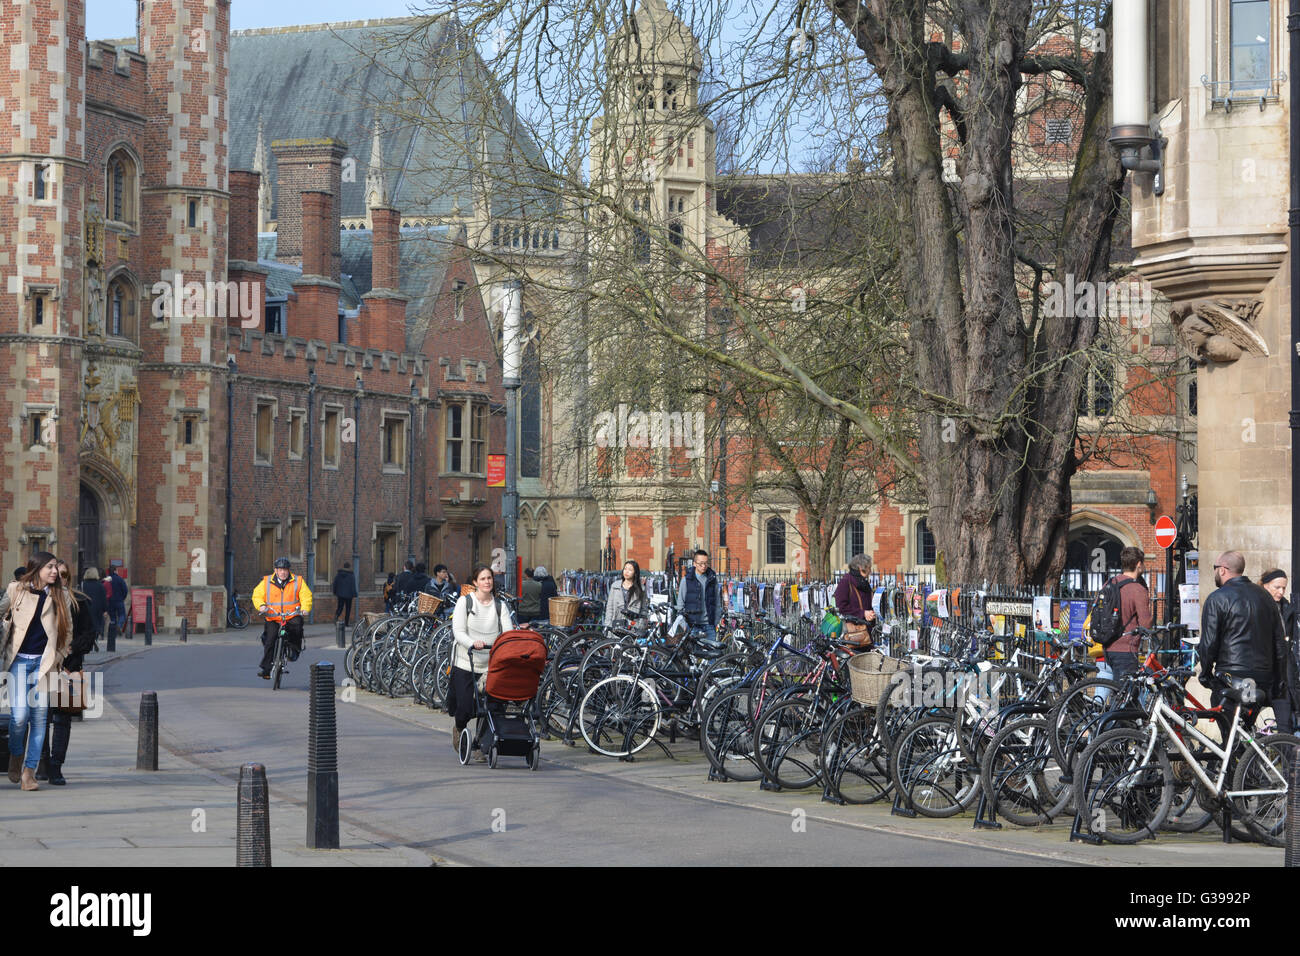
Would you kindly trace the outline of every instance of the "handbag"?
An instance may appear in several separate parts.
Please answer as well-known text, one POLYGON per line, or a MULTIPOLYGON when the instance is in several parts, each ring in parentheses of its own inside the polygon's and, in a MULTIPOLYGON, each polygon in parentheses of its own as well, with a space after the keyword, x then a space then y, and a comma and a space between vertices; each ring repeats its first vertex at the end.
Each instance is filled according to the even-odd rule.
POLYGON ((57 712, 70 714, 81 713, 86 709, 86 696, 87 684, 85 671, 61 671, 56 672, 51 709, 57 712))
MULTIPOLYGON (((841 642, 861 645, 872 643, 869 624, 844 621, 841 642)), ((861 616, 865 617, 866 609, 862 607, 861 591, 855 586, 851 589, 857 596, 861 616)))

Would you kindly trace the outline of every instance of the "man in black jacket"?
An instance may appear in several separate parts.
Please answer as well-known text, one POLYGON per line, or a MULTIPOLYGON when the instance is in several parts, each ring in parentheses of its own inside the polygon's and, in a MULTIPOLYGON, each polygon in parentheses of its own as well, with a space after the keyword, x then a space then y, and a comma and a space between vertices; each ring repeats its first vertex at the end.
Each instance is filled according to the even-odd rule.
POLYGON ((332 591, 336 599, 336 607, 335 622, 339 620, 340 615, 343 615, 345 629, 350 626, 350 616, 353 600, 357 595, 356 582, 352 571, 350 562, 345 562, 332 583, 332 591))
POLYGON ((105 617, 108 612, 107 592, 96 567, 88 567, 83 574, 82 590, 91 601, 90 609, 92 621, 97 637, 103 633, 105 617))
POLYGON ((415 565, 413 560, 408 559, 404 564, 403 570, 397 575, 394 586, 395 603, 399 604, 405 601, 415 590, 412 586, 415 565))
POLYGON ((1258 706, 1263 706, 1272 697, 1284 694, 1287 652, 1281 618, 1271 597, 1265 589, 1250 581, 1244 574, 1245 560, 1239 552, 1229 551, 1220 555, 1214 566, 1216 589, 1207 599, 1202 610, 1200 647, 1201 682, 1212 689, 1211 706, 1215 706, 1223 697, 1220 678, 1252 678, 1258 687, 1258 706))

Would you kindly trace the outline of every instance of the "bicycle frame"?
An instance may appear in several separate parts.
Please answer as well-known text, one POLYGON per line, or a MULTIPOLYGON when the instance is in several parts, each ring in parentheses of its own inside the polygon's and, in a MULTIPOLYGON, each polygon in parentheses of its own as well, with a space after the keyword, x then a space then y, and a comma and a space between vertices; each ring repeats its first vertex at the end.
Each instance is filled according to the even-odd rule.
POLYGON ((1217 797, 1232 798, 1259 796, 1274 796, 1287 793, 1287 783, 1285 778, 1260 747, 1254 735, 1242 728, 1240 720, 1241 704, 1238 703, 1227 741, 1221 747, 1196 728, 1194 723, 1185 718, 1169 707, 1161 696, 1156 696, 1151 713, 1150 736, 1141 765, 1146 766, 1151 760, 1158 738, 1162 732, 1187 762, 1200 781, 1217 797), (1280 789, 1269 790, 1227 791, 1223 789, 1229 766, 1229 760, 1240 729, 1242 739, 1256 752, 1270 772, 1281 784, 1280 789), (1179 730, 1189 733, 1212 753, 1221 759, 1217 780, 1211 780, 1185 744, 1179 730))

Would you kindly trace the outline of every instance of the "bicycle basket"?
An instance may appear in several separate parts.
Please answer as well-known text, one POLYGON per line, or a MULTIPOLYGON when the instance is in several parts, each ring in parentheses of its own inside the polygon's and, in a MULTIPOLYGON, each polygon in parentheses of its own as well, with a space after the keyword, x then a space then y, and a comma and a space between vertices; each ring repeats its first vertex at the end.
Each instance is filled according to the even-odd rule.
POLYGON ((877 704, 895 675, 903 667, 899 660, 873 651, 853 656, 848 662, 852 699, 858 703, 873 707, 877 704))

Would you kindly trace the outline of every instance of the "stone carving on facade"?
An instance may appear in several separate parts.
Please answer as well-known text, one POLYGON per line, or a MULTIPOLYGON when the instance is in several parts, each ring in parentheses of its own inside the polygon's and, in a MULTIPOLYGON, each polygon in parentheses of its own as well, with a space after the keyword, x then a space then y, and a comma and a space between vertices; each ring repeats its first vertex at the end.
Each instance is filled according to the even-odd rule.
POLYGON ((131 495, 130 512, 134 514, 136 435, 136 408, 140 400, 134 376, 129 368, 112 366, 101 368, 95 360, 87 360, 83 374, 83 391, 79 445, 83 455, 92 455, 113 465, 131 495))
POLYGON ((1225 364, 1237 361, 1244 355, 1269 356, 1269 350, 1263 338, 1252 325, 1262 309, 1262 301, 1256 298, 1236 299, 1203 299, 1180 305, 1172 309, 1170 315, 1188 351, 1199 361, 1225 364))

